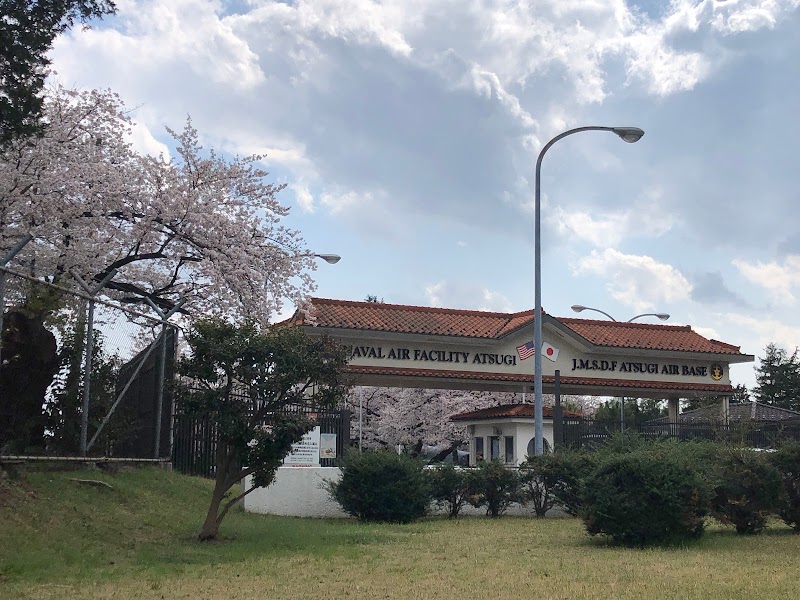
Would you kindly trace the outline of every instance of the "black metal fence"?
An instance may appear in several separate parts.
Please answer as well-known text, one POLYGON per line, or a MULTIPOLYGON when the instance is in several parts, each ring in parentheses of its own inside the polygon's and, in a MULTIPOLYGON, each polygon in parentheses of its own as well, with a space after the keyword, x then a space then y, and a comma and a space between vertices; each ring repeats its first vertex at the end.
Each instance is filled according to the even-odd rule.
MULTIPOLYGON (((684 441, 703 440, 733 444, 762 449, 774 448, 782 442, 788 440, 800 441, 800 420, 766 421, 746 420, 748 421, 732 421, 728 423, 687 421, 677 422, 654 422, 625 427, 626 431, 634 432, 647 439, 675 439, 684 441)), ((562 445, 573 448, 590 447, 601 443, 620 431, 620 422, 599 421, 588 418, 564 419, 562 445)))
MULTIPOLYGON (((214 477, 216 456, 216 424, 208 419, 185 414, 179 409, 175 416, 173 432, 173 468, 182 473, 206 477, 214 477)), ((320 458, 320 467, 338 467, 338 462, 350 445, 350 411, 342 409, 320 410, 304 406, 293 406, 285 412, 302 413, 316 426, 320 426, 320 434, 336 434, 336 458, 320 458)))

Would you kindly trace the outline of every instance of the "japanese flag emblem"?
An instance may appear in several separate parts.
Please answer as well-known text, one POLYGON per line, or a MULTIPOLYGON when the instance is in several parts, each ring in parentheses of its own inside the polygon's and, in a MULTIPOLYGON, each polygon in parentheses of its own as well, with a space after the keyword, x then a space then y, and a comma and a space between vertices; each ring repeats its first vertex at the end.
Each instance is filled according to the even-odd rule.
POLYGON ((545 342, 542 345, 542 356, 554 362, 556 361, 559 353, 559 350, 550 344, 545 342))

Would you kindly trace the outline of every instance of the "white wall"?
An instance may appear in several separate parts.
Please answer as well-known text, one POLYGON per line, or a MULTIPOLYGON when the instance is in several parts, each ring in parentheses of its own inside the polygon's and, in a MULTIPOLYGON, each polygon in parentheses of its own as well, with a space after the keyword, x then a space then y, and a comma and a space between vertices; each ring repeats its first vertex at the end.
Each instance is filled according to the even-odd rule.
MULTIPOLYGON (((258 488, 243 498, 244 510, 255 513, 302 517, 337 518, 350 518, 322 487, 325 481, 338 481, 341 475, 339 468, 322 467, 302 468, 280 467, 273 482, 268 488, 258 488)), ((510 506, 506 514, 517 516, 534 516, 533 508, 516 505, 510 506)), ((485 516, 485 508, 475 508, 468 505, 461 510, 464 516, 485 516)), ((565 516, 562 511, 553 508, 547 515, 556 517, 565 516)), ((443 510, 432 507, 432 514, 442 514, 443 510)), ((244 484, 249 488, 252 478, 248 477, 244 484)))
MULTIPOLYGON (((258 488, 244 497, 244 510, 250 512, 288 516, 311 517, 334 517, 339 518, 349 516, 330 497, 324 486, 326 481, 338 481, 341 475, 340 469, 333 467, 280 467, 272 484, 266 488, 258 488)), ((250 476, 244 482, 248 489, 252 484, 250 476)))

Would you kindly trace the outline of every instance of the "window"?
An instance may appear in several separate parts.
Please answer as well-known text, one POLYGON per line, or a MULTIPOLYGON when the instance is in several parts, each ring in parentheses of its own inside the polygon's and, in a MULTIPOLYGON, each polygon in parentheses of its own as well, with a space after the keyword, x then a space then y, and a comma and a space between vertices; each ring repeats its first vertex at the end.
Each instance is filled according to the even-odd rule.
POLYGON ((500 460, 500 436, 492 436, 489 438, 490 448, 490 460, 500 460))
POLYGON ((513 464, 515 460, 514 455, 514 436, 505 436, 505 462, 508 464, 513 464))
POLYGON ((484 441, 483 437, 474 437, 475 449, 475 461, 476 463, 480 461, 484 460, 484 441))
MULTIPOLYGON (((535 453, 535 438, 531 438, 527 446, 527 455, 532 457, 535 453)), ((551 451, 549 441, 545 438, 543 438, 543 448, 545 455, 551 451)))

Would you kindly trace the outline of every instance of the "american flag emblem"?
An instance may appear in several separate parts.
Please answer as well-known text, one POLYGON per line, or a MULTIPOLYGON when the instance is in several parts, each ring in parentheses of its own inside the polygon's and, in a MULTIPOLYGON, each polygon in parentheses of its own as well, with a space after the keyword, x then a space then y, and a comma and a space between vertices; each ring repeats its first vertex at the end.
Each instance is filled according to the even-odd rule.
POLYGON ((533 341, 531 341, 516 347, 516 349, 521 361, 529 358, 535 354, 535 347, 533 341))

